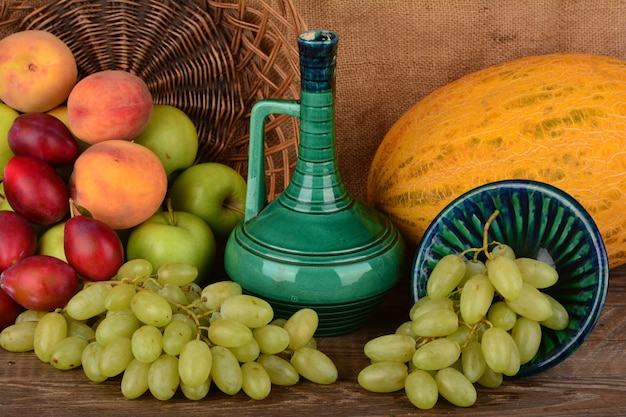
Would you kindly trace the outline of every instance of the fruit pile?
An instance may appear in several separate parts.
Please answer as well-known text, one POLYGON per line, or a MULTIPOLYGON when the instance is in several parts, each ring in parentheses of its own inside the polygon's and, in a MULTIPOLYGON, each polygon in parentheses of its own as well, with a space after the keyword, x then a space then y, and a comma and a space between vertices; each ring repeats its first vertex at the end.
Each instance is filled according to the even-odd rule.
POLYGON ((33 351, 40 360, 62 370, 81 367, 89 380, 99 382, 121 375, 121 393, 128 399, 138 398, 148 391, 158 400, 168 400, 180 390, 187 399, 198 400, 204 398, 212 385, 232 396, 242 390, 252 399, 261 400, 270 394, 272 384, 286 386, 295 384, 303 377, 318 384, 332 384, 337 378, 337 369, 331 359, 318 349, 313 335, 317 329, 318 315, 313 309, 300 309, 287 319, 275 319, 272 307, 262 299, 242 293, 241 287, 233 281, 217 281, 202 288, 194 282, 198 271, 194 266, 182 263, 164 264, 152 275, 152 264, 143 258, 124 262, 113 281, 91 282, 73 296, 64 308, 51 311, 26 310, 18 316, 16 323, 0 331, 0 346, 8 351, 17 352, 33 351))
POLYGON ((210 280, 217 248, 243 216, 246 188, 245 179, 231 167, 215 162, 196 162, 199 140, 194 123, 184 112, 173 106, 153 103, 146 82, 137 76, 122 70, 104 70, 78 79, 76 61, 71 51, 59 38, 45 31, 28 30, 12 34, 0 40, 0 168, 2 175, 0 190, 0 329, 10 325, 23 309, 46 311, 62 308, 86 282, 111 280, 125 260, 142 259, 151 262, 153 274, 165 263, 186 263, 198 269, 198 284, 205 284, 210 280))
POLYGON ((469 249, 460 254, 449 254, 442 257, 430 273, 426 286, 426 295, 413 305, 409 313, 410 320, 399 326, 395 333, 381 336, 368 341, 364 347, 364 353, 373 362, 359 372, 358 382, 364 389, 374 392, 391 392, 403 389, 411 403, 421 409, 432 409, 440 396, 458 407, 469 407, 475 403, 477 394, 474 383, 489 388, 496 388, 503 382, 503 376, 515 376, 522 366, 532 360, 538 351, 542 340, 542 326, 554 330, 564 330, 569 324, 569 314, 560 303, 542 290, 556 284, 559 273, 548 263, 537 259, 517 257, 511 247, 501 242, 489 242, 487 237, 490 224, 497 215, 497 210, 485 224, 482 247, 469 249), (469 260, 464 257, 467 253, 473 253, 469 260), (485 262, 478 257, 483 254, 485 262))

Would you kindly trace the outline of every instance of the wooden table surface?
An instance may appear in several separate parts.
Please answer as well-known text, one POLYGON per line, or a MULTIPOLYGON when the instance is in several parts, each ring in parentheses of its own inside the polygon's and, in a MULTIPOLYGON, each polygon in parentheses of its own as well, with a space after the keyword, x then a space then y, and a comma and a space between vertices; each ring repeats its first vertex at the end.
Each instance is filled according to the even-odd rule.
POLYGON ((377 394, 364 391, 356 382, 357 373, 369 362, 362 352, 364 344, 373 337, 393 332, 395 327, 407 319, 410 301, 408 280, 399 284, 389 295, 366 327, 346 335, 318 339, 318 347, 333 359, 339 370, 339 382, 323 387, 303 380, 293 387, 274 387, 269 397, 261 401, 250 400, 243 392, 233 396, 222 394, 213 387, 207 397, 200 401, 188 401, 179 392, 173 399, 164 402, 154 399, 149 393, 136 400, 125 400, 120 391, 120 379, 116 378, 100 383, 89 382, 81 369, 61 371, 39 361, 33 353, 10 353, 0 349, 0 416, 65 416, 219 416, 411 416, 424 415, 503 416, 591 416, 626 415, 626 265, 611 272, 608 298, 598 325, 590 336, 572 356, 555 367, 534 376, 505 381, 499 389, 478 388, 478 402, 469 409, 457 408, 442 400, 431 410, 422 411, 411 405, 402 391, 389 394, 377 394))

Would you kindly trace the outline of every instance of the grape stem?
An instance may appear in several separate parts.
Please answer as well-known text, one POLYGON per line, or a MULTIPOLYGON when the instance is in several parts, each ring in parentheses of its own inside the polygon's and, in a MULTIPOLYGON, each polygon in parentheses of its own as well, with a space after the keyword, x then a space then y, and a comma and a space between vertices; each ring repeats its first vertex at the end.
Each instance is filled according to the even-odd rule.
POLYGON ((478 261, 478 257, 481 252, 484 252, 488 260, 493 258, 489 251, 489 246, 492 244, 496 244, 499 242, 489 242, 488 237, 488 231, 491 225, 496 218, 500 212, 496 209, 491 215, 486 222, 483 228, 483 243, 482 247, 474 248, 469 248, 462 252, 460 256, 464 256, 465 254, 470 252, 474 252, 473 259, 474 263, 478 261))

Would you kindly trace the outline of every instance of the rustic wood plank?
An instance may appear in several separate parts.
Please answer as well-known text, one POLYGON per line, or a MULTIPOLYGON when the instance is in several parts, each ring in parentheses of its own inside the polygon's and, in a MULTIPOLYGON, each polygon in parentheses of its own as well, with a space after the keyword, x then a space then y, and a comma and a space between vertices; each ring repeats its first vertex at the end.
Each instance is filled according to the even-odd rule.
POLYGON ((261 401, 251 400, 241 393, 231 397, 214 390, 203 400, 197 402, 189 401, 179 394, 165 403, 146 395, 137 400, 124 400, 119 389, 120 377, 101 383, 87 381, 81 370, 59 371, 39 361, 33 353, 15 354, 0 349, 0 415, 5 416, 69 416, 102 415, 112 416, 219 415, 257 416, 264 415, 334 416, 386 416, 447 415, 480 416, 494 415, 537 416, 563 416, 582 415, 591 416, 626 415, 626 404, 623 400, 626 389, 626 265, 612 271, 608 299, 596 329, 572 356, 552 369, 530 377, 508 380, 496 390, 480 388, 477 404, 468 409, 460 409, 441 400, 433 410, 422 412, 411 405, 402 392, 379 394, 366 392, 357 385, 356 375, 368 363, 362 351, 364 343, 378 335, 389 333, 407 318, 410 301, 407 282, 400 283, 365 327, 347 335, 319 339, 319 348, 330 356, 339 367, 340 379, 335 385, 322 386, 303 381, 292 387, 274 387, 269 397, 261 401))

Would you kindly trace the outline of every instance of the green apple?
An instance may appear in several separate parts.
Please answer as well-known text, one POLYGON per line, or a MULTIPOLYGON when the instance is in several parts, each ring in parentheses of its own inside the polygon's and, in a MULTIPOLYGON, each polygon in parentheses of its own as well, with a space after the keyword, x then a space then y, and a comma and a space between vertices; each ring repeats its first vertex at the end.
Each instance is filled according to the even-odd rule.
POLYGON ((67 262, 67 260, 64 249, 64 230, 65 222, 61 222, 55 224, 42 233, 38 240, 36 252, 39 254, 52 256, 67 262))
POLYGON ((196 266, 199 273, 196 282, 200 285, 208 280, 216 254, 216 243, 212 231, 204 221, 196 215, 180 211, 176 211, 170 210, 157 213, 136 227, 130 232, 126 246, 126 254, 127 260, 138 259, 146 259, 153 265, 153 274, 165 263, 181 262, 196 266))
POLYGON ((181 172, 171 185, 169 191, 169 198, 174 209, 192 213, 200 217, 209 225, 217 240, 225 240, 234 228, 244 217, 246 193, 246 181, 237 171, 226 165, 215 162, 204 162, 192 166, 181 172))
POLYGON ((0 210, 3 210, 14 211, 7 199, 4 193, 4 185, 1 181, 0 184, 0 210))
POLYGON ((17 111, 3 103, 0 103, 0 175, 3 171, 8 161, 14 154, 8 144, 8 132, 13 122, 19 115, 17 111))
POLYGON ((176 173, 192 165, 197 157, 199 139, 195 125, 185 112, 173 106, 167 105, 154 105, 152 115, 146 128, 134 141, 143 145, 152 150, 160 159, 166 171, 168 178, 172 179, 176 173))

